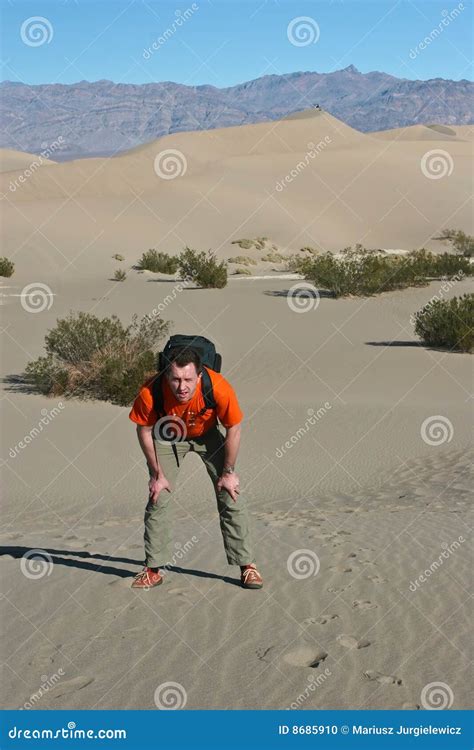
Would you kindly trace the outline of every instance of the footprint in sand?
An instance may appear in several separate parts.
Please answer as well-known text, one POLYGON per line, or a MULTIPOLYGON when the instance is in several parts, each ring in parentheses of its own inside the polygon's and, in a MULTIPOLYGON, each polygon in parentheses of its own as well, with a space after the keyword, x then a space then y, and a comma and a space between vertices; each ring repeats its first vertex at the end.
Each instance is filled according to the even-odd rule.
POLYGON ((55 687, 48 691, 48 695, 52 698, 57 698, 69 695, 82 689, 90 684, 95 680, 91 677, 79 676, 70 680, 58 683, 55 687))
POLYGON ((342 634, 337 637, 337 641, 343 646, 347 648, 354 649, 358 649, 365 648, 371 645, 370 641, 366 639, 359 640, 355 637, 350 635, 342 634))
POLYGON ((370 602, 370 600, 354 600, 352 604, 352 607, 356 609, 364 610, 376 608, 378 607, 378 605, 374 603, 370 602))
POLYGON ((259 660, 267 662, 266 656, 268 655, 271 650, 275 648, 275 646, 271 645, 273 646, 265 647, 261 647, 257 648, 255 652, 259 660))
POLYGON ((316 624, 321 625, 325 625, 331 620, 339 618, 339 614, 328 614, 327 616, 323 616, 315 618, 313 617, 307 618, 303 621, 303 625, 316 624))
POLYGON ((284 661, 291 665, 296 666, 316 668, 327 658, 328 654, 323 650, 316 650, 312 647, 308 645, 302 645, 293 649, 284 656, 284 661))
POLYGON ((352 567, 349 566, 345 564, 337 564, 339 565, 332 566, 331 565, 330 570, 343 573, 349 573, 353 571, 352 567))
POLYGON ((376 576, 366 576, 366 579, 378 584, 379 583, 385 582, 388 580, 378 575, 374 575, 376 576))
POLYGON ((363 673, 364 677, 365 677, 371 681, 375 681, 381 684, 391 684, 402 685, 402 679, 392 675, 386 675, 377 671, 370 670, 363 673))

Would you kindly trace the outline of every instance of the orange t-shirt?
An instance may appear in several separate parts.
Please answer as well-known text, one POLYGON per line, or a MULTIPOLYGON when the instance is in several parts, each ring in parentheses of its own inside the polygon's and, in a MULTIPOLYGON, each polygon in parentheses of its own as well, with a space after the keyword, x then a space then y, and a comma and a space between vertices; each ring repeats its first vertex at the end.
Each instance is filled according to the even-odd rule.
MULTIPOLYGON (((235 392, 230 384, 221 374, 207 368, 210 375, 217 409, 208 409, 201 417, 197 414, 205 407, 200 378, 194 394, 190 400, 184 403, 179 403, 174 396, 165 376, 163 380, 164 408, 166 415, 174 415, 183 421, 186 427, 186 437, 194 438, 202 435, 217 424, 217 418, 226 429, 241 422, 243 417, 235 392)), ((129 418, 135 423, 146 426, 153 426, 156 422, 158 417, 153 408, 151 385, 156 376, 152 377, 143 384, 129 414, 129 418)))

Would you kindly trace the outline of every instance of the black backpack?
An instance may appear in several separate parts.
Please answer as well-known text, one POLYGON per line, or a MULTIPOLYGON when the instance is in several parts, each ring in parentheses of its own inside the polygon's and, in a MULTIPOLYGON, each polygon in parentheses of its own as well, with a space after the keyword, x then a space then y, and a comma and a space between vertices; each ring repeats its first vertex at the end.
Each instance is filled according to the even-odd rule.
POLYGON ((205 406, 198 415, 202 415, 207 409, 216 409, 216 402, 214 398, 212 383, 207 367, 217 372, 221 371, 222 357, 216 351, 215 345, 208 339, 202 336, 197 336, 177 334, 170 337, 163 350, 158 356, 158 375, 152 383, 153 408, 158 419, 164 415, 164 400, 162 383, 163 373, 169 363, 169 356, 172 349, 185 347, 197 352, 203 365, 201 383, 205 406))

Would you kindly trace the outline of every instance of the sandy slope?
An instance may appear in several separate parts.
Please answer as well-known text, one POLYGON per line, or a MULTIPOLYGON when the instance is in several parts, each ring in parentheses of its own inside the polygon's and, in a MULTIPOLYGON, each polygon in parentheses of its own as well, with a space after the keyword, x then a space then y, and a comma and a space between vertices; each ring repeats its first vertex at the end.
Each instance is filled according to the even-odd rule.
POLYGON ((325 112, 312 112, 306 117, 210 131, 172 134, 111 159, 78 160, 43 168, 13 193, 9 187, 15 174, 0 175, 0 188, 5 195, 2 206, 5 225, 4 252, 38 275, 45 267, 63 278, 73 273, 82 277, 107 274, 112 252, 123 254, 129 267, 151 246, 176 254, 187 244, 198 249, 213 248, 222 259, 237 254, 231 240, 265 235, 285 253, 295 252, 305 245, 336 251, 359 241, 367 246, 409 249, 420 246, 439 247, 432 239, 443 228, 460 228, 471 232, 472 148, 465 135, 450 139, 432 129, 416 125, 435 139, 427 143, 419 137, 404 138, 414 128, 393 135, 359 133, 325 112), (165 180, 154 171, 155 158, 169 149, 177 151, 179 177, 165 180), (440 179, 432 179, 422 172, 421 163, 427 152, 442 149, 447 174, 440 179))
MULTIPOLYGON (((113 159, 58 164, 44 169, 4 203, 3 254, 15 256, 16 274, 2 283, 3 472, 8 491, 2 510, 2 582, 4 621, 1 651, 6 663, 2 687, 6 707, 22 706, 46 679, 59 674, 58 682, 35 704, 39 708, 155 708, 154 692, 162 682, 179 682, 187 692, 187 707, 339 707, 417 708, 425 685, 443 681, 452 695, 452 708, 468 707, 470 553, 468 515, 472 437, 472 357, 418 347, 409 316, 441 292, 441 282, 367 299, 322 299, 303 314, 292 309, 286 296, 295 279, 231 280, 225 290, 181 290, 172 281, 130 271, 124 284, 108 280, 117 265, 129 267, 149 245, 175 251, 187 240, 198 247, 219 246, 219 255, 253 254, 229 243, 232 238, 266 235, 282 249, 308 244, 309 234, 292 237, 313 217, 313 231, 335 251, 366 236, 388 248, 413 247, 447 223, 467 229, 468 143, 460 140, 448 146, 456 165, 448 180, 427 180, 419 170, 426 144, 364 136, 323 114, 283 122, 171 137, 113 159), (245 415, 244 436, 238 464, 242 487, 251 507, 265 589, 247 593, 236 586, 236 570, 226 564, 207 476, 193 455, 186 459, 179 482, 175 510, 175 549, 193 542, 159 589, 139 594, 128 587, 142 560, 142 521, 148 475, 127 409, 104 403, 68 401, 44 429, 21 448, 21 442, 60 401, 26 393, 6 382, 43 352, 44 335, 72 309, 130 320, 133 313, 152 314, 160 303, 175 332, 201 333, 215 340, 224 357, 224 373, 235 387, 245 415), (161 182, 153 173, 153 154, 166 143, 188 153, 188 173, 181 179, 161 182), (305 144, 330 132, 335 150, 323 150, 288 188, 271 196, 272 187, 304 153, 305 144), (53 564, 49 576, 29 577, 21 573, 20 558, 33 547, 45 550, 53 564), (42 312, 27 312, 20 302, 24 286, 36 282, 48 284, 52 295, 42 312), (288 558, 301 549, 319 557, 319 573, 298 580, 288 572, 288 558), (448 548, 452 550, 432 576, 413 591, 409 586, 448 548), (314 425, 307 418, 324 406, 325 411, 314 425), (114 251, 127 256, 123 265, 110 258, 114 251), (334 196, 354 179, 340 202, 334 196), (144 192, 136 199, 132 190, 141 185, 144 192), (422 432, 427 419, 435 433, 422 432), (410 191, 408 202, 397 191, 410 191), (219 186, 204 199, 219 177, 219 186)), ((463 280, 442 294, 448 297, 473 290, 472 281, 463 280)))
POLYGON ((55 162, 44 157, 24 152, 7 149, 0 149, 0 172, 7 172, 27 170, 34 168, 41 166, 53 165, 55 162))

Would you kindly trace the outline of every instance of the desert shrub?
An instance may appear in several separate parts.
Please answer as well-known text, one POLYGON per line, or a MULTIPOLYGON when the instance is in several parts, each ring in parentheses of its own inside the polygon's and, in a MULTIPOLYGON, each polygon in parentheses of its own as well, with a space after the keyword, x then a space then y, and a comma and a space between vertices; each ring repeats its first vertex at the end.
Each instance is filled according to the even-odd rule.
POLYGON ((210 250, 207 252, 198 252, 188 247, 179 255, 179 266, 180 272, 184 279, 193 279, 201 288, 222 288, 226 286, 227 282, 227 266, 225 261, 218 261, 214 253, 210 250))
POLYGON ((474 294, 470 293, 458 297, 454 297, 448 300, 435 299, 431 301, 415 314, 415 332, 427 346, 447 347, 452 350, 456 350, 464 352, 472 352, 474 348, 474 294))
POLYGON ((257 265, 257 261, 254 259, 247 256, 236 256, 232 257, 229 257, 228 260, 229 263, 234 263, 243 265, 247 266, 252 265, 257 265))
POLYGON ((0 276, 5 277, 12 277, 14 270, 14 263, 5 257, 0 257, 0 276))
POLYGON ((125 259, 123 255, 117 253, 113 255, 112 254, 112 258, 116 259, 118 261, 124 261, 125 259))
POLYGON ((126 278, 126 273, 124 270, 120 269, 116 269, 114 273, 113 279, 116 281, 124 281, 126 278))
POLYGON ((164 252, 158 251, 154 249, 149 249, 148 251, 143 253, 141 258, 138 262, 135 267, 138 270, 148 270, 156 273, 175 274, 179 266, 179 261, 177 257, 171 256, 164 252))
POLYGON ((247 249, 255 248, 259 250, 263 250, 268 239, 267 237, 258 237, 254 239, 240 239, 232 241, 231 244, 237 244, 242 249, 247 249))
POLYGON ((315 255, 319 254, 320 251, 319 250, 309 246, 304 246, 306 247, 300 248, 300 252, 306 252, 312 254, 310 255, 315 255))
POLYGON ((68 317, 57 321, 56 327, 49 331, 45 338, 45 355, 29 363, 25 370, 26 379, 41 393, 58 396, 100 399, 125 406, 132 402, 144 380, 155 371, 159 343, 169 330, 170 324, 157 316, 145 316, 139 320, 135 313, 130 324, 125 328, 116 315, 102 319, 88 313, 80 312, 76 314, 71 312, 68 317))
POLYGON ((240 267, 235 270, 234 275, 244 275, 251 276, 252 274, 251 270, 248 268, 240 267))
POLYGON ((253 241, 248 239, 238 239, 240 240, 235 240, 230 243, 232 244, 236 244, 242 249, 251 249, 253 246, 253 241))
POLYGON ((277 252, 269 252, 264 256, 262 257, 262 261, 269 262, 278 263, 283 261, 286 260, 285 256, 277 252))
POLYGON ((463 230, 444 229, 436 239, 450 241, 457 252, 466 257, 472 257, 474 254, 474 237, 465 233, 463 230))

